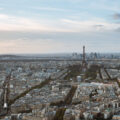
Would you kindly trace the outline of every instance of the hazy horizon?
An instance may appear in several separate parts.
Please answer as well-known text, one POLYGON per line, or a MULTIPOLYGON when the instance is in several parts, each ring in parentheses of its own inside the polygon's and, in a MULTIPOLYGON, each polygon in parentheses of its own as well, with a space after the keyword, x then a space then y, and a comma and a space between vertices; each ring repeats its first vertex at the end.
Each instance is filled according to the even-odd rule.
POLYGON ((119 53, 120 49, 119 44, 120 46, 120 6, 119 8, 120 1, 118 0, 112 1, 114 0, 102 0, 98 1, 94 0, 54 0, 23 0, 19 1, 13 0, 0 0, 0 54, 33 54, 37 53, 41 54, 54 53, 70 53, 77 52, 82 53, 82 46, 85 45, 86 47, 86 52, 115 53, 119 53))

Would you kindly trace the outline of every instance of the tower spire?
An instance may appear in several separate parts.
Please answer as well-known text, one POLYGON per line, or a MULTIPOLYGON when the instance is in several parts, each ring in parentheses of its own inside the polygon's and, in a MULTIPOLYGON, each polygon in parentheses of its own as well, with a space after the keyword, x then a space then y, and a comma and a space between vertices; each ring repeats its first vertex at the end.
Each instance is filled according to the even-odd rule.
POLYGON ((85 46, 83 46, 83 53, 82 64, 82 68, 84 72, 87 68, 86 55, 85 50, 85 46))

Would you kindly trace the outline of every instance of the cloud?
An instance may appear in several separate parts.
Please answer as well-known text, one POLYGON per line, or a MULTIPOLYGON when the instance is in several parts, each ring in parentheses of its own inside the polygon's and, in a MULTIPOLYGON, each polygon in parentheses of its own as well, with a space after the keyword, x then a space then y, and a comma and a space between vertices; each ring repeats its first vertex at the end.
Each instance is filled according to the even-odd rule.
POLYGON ((94 30, 94 33, 97 29, 97 31, 100 30, 108 31, 109 30, 113 31, 118 28, 120 27, 120 24, 106 22, 106 21, 93 20, 83 21, 77 21, 66 19, 62 19, 62 20, 66 25, 72 27, 70 28, 76 30, 76 33, 78 31, 79 32, 92 31, 93 32, 94 30))
POLYGON ((5 14, 0 14, 0 20, 10 19, 9 18, 9 16, 5 14))
POLYGON ((22 32, 33 31, 50 32, 81 32, 94 31, 98 31, 105 30, 103 31, 111 30, 115 31, 114 30, 120 27, 120 24, 112 23, 107 22, 100 19, 90 20, 82 21, 82 20, 64 19, 46 19, 42 18, 36 19, 35 18, 33 19, 22 17, 12 16, 5 14, 0 14, 0 31, 24 31, 22 32))
POLYGON ((120 32, 120 27, 115 30, 116 32, 120 32))
POLYGON ((54 32, 52 31, 57 32, 55 31, 61 32, 59 31, 64 32, 68 32, 72 30, 70 30, 65 28, 65 26, 61 27, 60 23, 59 22, 61 21, 57 20, 58 21, 54 20, 38 19, 33 19, 22 17, 11 16, 9 15, 4 14, 0 14, 0 31, 3 31, 1 30, 6 31, 43 31, 54 32))
POLYGON ((99 25, 95 25, 92 27, 94 27, 98 30, 104 30, 105 26, 103 25, 97 24, 99 25))
POLYGON ((103 25, 94 25, 94 27, 100 27, 100 28, 105 26, 103 25))
POLYGON ((50 32, 30 31, 25 32, 17 31, 0 31, 0 53, 56 53, 78 52, 82 52, 82 46, 85 45, 87 50, 87 52, 94 52, 92 51, 101 52, 115 52, 120 51, 120 46, 119 48, 120 40, 119 42, 120 34, 116 32, 91 32, 50 32))
POLYGON ((38 10, 51 11, 63 11, 64 12, 68 10, 60 8, 48 7, 31 7, 34 9, 38 10))
POLYGON ((40 38, 33 41, 33 40, 26 38, 22 39, 24 38, 18 38, 20 39, 10 40, 0 41, 0 53, 5 53, 9 54, 16 53, 47 53, 51 52, 51 53, 53 52, 54 54, 54 50, 59 51, 60 51, 62 46, 63 46, 63 43, 61 42, 55 42, 54 40, 48 39, 40 39, 40 38))
POLYGON ((44 30, 42 31, 46 30, 46 31, 50 29, 44 25, 40 24, 39 22, 35 20, 22 17, 9 16, 9 15, 4 14, 0 14, 0 30, 6 30, 15 31, 16 30, 17 31, 22 30, 20 31, 33 30, 44 30))
POLYGON ((120 13, 115 13, 113 16, 114 19, 116 20, 120 20, 120 13))

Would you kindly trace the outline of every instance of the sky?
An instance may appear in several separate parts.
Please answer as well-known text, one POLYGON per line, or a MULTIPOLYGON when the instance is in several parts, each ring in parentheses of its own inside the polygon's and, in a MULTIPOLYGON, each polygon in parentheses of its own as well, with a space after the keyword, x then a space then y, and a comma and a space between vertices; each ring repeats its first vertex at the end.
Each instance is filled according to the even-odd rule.
POLYGON ((87 52, 120 52, 120 46, 119 48, 120 42, 120 0, 0 0, 0 54, 4 54, 35 53, 61 53, 82 52, 82 46, 85 45, 87 52))

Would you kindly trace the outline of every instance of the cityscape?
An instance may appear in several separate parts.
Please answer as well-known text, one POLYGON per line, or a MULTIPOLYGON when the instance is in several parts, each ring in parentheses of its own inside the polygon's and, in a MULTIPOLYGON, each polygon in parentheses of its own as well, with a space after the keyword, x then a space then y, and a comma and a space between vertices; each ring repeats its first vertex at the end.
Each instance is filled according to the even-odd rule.
POLYGON ((120 120, 120 0, 0 0, 0 120, 120 120))
POLYGON ((85 47, 83 46, 83 54, 74 53, 70 55, 61 57, 32 57, 26 56, 28 57, 13 55, 2 55, 0 58, 0 70, 1 68, 0 79, 0 119, 3 120, 118 120, 120 117, 120 100, 119 102, 120 96, 120 55, 106 54, 107 55, 94 53, 86 54, 85 47))

